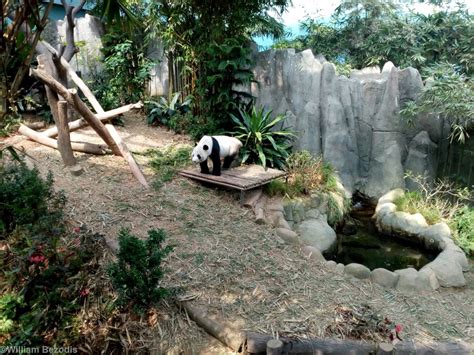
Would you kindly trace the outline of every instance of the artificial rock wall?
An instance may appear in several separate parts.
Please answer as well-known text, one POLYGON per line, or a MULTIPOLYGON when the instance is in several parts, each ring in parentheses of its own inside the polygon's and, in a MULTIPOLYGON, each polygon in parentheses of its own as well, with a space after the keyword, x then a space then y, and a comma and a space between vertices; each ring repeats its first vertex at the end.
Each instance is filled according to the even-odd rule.
POLYGON ((369 68, 353 72, 350 78, 337 75, 334 65, 322 59, 316 59, 310 50, 297 53, 292 49, 271 50, 255 54, 256 62, 254 72, 257 83, 252 85, 252 94, 257 97, 257 104, 272 110, 274 114, 287 114, 286 125, 291 126, 299 134, 294 146, 298 150, 305 149, 316 155, 321 155, 336 168, 348 193, 358 190, 376 199, 391 189, 405 186, 404 174, 407 169, 434 178, 436 170, 437 144, 440 139, 441 126, 438 121, 429 117, 419 117, 415 127, 409 127, 400 119, 399 110, 402 103, 416 98, 423 85, 420 75, 414 68, 400 70, 388 62, 381 71, 377 68, 369 68))

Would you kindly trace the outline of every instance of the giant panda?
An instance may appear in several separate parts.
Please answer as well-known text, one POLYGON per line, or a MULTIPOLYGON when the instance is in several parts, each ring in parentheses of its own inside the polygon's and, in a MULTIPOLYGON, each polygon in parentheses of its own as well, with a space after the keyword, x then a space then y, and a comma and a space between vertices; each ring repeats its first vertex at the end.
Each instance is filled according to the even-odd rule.
POLYGON ((223 169, 228 169, 234 159, 238 154, 242 144, 237 138, 220 135, 215 136, 203 136, 192 151, 192 161, 195 163, 199 163, 201 168, 201 173, 208 174, 210 173, 207 163, 207 159, 210 158, 213 163, 213 167, 212 174, 216 176, 221 175, 221 163, 220 158, 224 159, 223 169))

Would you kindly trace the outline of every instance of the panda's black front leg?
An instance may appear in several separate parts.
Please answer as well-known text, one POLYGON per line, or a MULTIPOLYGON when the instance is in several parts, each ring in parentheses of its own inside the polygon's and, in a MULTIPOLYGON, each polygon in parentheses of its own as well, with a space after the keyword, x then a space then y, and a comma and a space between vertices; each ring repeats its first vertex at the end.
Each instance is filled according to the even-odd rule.
POLYGON ((212 157, 213 167, 213 169, 212 174, 216 176, 220 176, 221 174, 221 164, 220 157, 218 156, 216 157, 212 157))
POLYGON ((210 172, 208 167, 207 160, 204 160, 206 161, 200 163, 201 171, 201 173, 206 174, 210 174, 210 172))

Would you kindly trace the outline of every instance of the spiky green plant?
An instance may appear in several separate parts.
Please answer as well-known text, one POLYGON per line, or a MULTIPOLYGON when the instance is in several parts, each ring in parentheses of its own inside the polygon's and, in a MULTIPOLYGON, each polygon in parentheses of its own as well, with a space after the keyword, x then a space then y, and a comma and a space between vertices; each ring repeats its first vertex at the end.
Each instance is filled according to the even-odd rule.
POLYGON ((234 136, 243 141, 243 148, 241 149, 242 163, 248 162, 253 163, 257 163, 265 167, 269 166, 283 169, 285 165, 287 157, 289 156, 291 147, 291 139, 296 135, 288 128, 282 127, 276 130, 277 125, 283 125, 286 115, 279 115, 272 119, 272 111, 265 112, 264 108, 258 109, 254 106, 250 113, 239 110, 240 117, 230 114, 231 118, 236 125, 235 131, 233 132, 234 136))

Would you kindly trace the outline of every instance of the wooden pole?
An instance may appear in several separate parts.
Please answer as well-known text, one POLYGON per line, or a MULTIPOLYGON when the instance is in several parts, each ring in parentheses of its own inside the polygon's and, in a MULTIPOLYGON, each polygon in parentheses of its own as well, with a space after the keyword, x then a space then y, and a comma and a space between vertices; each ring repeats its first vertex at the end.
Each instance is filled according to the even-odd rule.
MULTIPOLYGON (((53 148, 58 149, 58 142, 51 138, 45 136, 33 130, 22 124, 21 124, 18 132, 32 140, 49 147, 53 148)), ((72 150, 91 154, 100 155, 106 155, 106 150, 105 146, 97 145, 98 144, 84 143, 72 142, 71 144, 72 150)))
POLYGON ((69 90, 62 85, 50 75, 43 70, 39 69, 31 69, 31 75, 45 84, 58 94, 62 96, 69 104, 73 106, 76 110, 89 124, 112 150, 115 155, 121 155, 120 149, 110 134, 101 121, 96 118, 94 114, 82 101, 79 97, 76 89, 69 89, 69 90))
POLYGON ((145 178, 135 160, 130 152, 113 125, 107 123, 105 126, 117 144, 119 148, 122 155, 129 165, 132 173, 136 178, 144 187, 148 188, 149 186, 145 178))
POLYGON ((59 118, 58 127, 58 134, 57 145, 64 163, 67 166, 75 166, 76 162, 71 146, 70 135, 68 127, 67 116, 67 102, 62 100, 58 102, 58 120, 59 118))
POLYGON ((267 342, 266 354, 269 355, 281 355, 283 351, 283 343, 281 340, 277 339, 272 339, 267 342))
MULTIPOLYGON (((101 121, 106 121, 114 117, 124 113, 128 112, 133 109, 139 109, 143 107, 143 102, 138 102, 138 103, 126 105, 106 112, 94 115, 101 121)), ((79 129, 88 125, 88 122, 82 118, 68 123, 70 133, 79 129)), ((55 137, 58 133, 58 129, 54 126, 40 133, 48 137, 55 137)))

